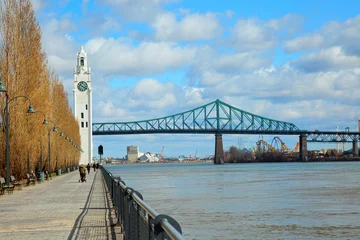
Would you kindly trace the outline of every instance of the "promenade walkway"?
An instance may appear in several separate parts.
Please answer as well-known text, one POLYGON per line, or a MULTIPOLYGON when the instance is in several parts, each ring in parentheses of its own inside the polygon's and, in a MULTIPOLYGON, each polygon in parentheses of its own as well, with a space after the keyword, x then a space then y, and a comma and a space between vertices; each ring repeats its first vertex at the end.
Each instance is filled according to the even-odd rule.
POLYGON ((110 198, 106 190, 101 169, 94 172, 92 168, 90 175, 87 175, 87 182, 79 183, 79 172, 75 171, 68 174, 64 174, 49 181, 39 184, 28 186, 19 191, 15 190, 12 195, 3 194, 0 198, 0 240, 22 239, 122 239, 121 229, 118 227, 112 227, 113 219, 116 220, 115 213, 112 209, 110 198))

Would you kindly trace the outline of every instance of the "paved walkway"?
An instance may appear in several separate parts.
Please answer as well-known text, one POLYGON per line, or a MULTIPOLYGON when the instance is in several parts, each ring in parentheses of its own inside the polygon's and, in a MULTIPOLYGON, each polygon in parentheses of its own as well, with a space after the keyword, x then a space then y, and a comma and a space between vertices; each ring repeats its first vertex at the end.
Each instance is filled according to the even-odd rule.
POLYGON ((94 172, 92 168, 90 175, 87 175, 87 182, 79 183, 79 172, 75 171, 52 179, 43 183, 24 187, 21 191, 15 190, 12 195, 5 194, 0 196, 0 240, 15 239, 122 239, 121 230, 119 227, 113 227, 113 218, 115 221, 115 214, 112 207, 109 195, 106 190, 101 169, 94 172))

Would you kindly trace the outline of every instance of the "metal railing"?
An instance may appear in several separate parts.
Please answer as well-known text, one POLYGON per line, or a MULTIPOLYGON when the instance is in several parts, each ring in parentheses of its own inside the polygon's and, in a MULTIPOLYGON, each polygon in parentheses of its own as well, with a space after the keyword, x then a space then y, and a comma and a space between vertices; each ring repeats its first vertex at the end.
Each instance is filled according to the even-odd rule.
POLYGON ((168 239, 181 240, 183 239, 181 227, 178 222, 169 216, 164 214, 159 214, 145 202, 144 202, 141 194, 132 188, 126 186, 125 182, 120 179, 120 177, 114 177, 108 170, 103 167, 101 167, 106 185, 110 193, 113 204, 116 210, 118 224, 122 227, 125 240, 150 239, 157 239, 155 240, 168 239))

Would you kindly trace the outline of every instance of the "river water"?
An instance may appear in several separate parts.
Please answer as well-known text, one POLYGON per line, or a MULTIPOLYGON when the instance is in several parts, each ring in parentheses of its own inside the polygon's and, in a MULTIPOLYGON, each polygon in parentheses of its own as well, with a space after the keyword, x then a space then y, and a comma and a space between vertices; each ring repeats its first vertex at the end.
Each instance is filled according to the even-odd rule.
POLYGON ((320 162, 316 163, 271 163, 215 165, 211 163, 183 163, 161 164, 118 165, 106 166, 115 176, 120 176, 127 186, 133 188, 141 193, 147 203, 159 213, 169 215, 180 223, 185 239, 360 239, 360 162, 320 162))

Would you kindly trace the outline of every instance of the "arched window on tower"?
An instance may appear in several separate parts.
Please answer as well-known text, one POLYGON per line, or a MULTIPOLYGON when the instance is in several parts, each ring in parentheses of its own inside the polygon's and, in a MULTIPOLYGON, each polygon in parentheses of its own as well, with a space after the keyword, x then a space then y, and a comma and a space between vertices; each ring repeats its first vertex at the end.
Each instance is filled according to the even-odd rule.
POLYGON ((84 58, 82 56, 80 59, 80 65, 83 66, 84 66, 84 58))

